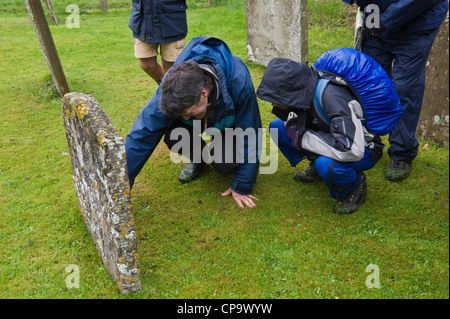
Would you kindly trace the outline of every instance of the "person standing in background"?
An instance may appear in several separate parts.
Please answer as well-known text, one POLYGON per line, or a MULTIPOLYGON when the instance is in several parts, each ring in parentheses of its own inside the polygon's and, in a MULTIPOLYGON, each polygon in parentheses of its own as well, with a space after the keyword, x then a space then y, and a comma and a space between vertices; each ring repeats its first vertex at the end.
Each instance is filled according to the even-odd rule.
POLYGON ((361 52, 373 58, 386 70, 394 83, 404 109, 404 113, 398 124, 389 135, 390 146, 388 150, 390 158, 390 163, 386 171, 386 179, 392 181, 400 181, 406 179, 411 171, 412 162, 417 155, 419 143, 415 136, 423 100, 425 87, 425 67, 428 56, 435 38, 448 10, 448 0, 342 0, 348 4, 355 4, 373 18, 377 20, 370 24, 366 23, 362 43, 361 52), (380 11, 377 19, 374 8, 380 11), (372 4, 378 7, 367 7, 372 4))
POLYGON ((186 15, 187 4, 185 0, 132 0, 132 9, 129 21, 128 26, 133 32, 133 38, 135 55, 139 60, 140 66, 156 83, 160 84, 163 76, 172 65, 183 49, 186 42, 186 36, 188 31, 186 15), (162 65, 157 62, 158 52, 159 47, 162 65))

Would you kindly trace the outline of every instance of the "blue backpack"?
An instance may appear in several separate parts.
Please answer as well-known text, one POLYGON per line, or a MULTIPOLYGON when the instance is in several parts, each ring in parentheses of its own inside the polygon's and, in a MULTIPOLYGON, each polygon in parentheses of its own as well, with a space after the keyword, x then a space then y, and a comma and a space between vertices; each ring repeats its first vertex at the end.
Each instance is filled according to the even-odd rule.
POLYGON ((362 107, 364 114, 363 125, 376 134, 383 136, 389 134, 397 124, 403 112, 403 108, 401 104, 393 82, 383 68, 374 60, 370 57, 354 49, 348 48, 340 48, 325 52, 313 65, 313 69, 317 71, 319 75, 319 79, 315 89, 314 104, 318 113, 322 119, 329 123, 329 120, 322 109, 321 102, 323 91, 328 83, 331 79, 342 78, 355 95, 362 107))

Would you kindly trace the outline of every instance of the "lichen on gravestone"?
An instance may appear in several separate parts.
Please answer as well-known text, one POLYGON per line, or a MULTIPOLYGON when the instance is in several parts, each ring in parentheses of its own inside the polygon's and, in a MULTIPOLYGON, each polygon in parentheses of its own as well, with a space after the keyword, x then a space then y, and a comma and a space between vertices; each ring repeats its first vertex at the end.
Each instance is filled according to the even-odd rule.
POLYGON ((132 208, 124 142, 122 138, 93 96, 79 93, 68 93, 63 97, 62 110, 66 134, 72 167, 72 172, 80 211, 94 241, 105 266, 114 280, 118 285, 122 293, 134 292, 141 289, 136 236, 132 208))

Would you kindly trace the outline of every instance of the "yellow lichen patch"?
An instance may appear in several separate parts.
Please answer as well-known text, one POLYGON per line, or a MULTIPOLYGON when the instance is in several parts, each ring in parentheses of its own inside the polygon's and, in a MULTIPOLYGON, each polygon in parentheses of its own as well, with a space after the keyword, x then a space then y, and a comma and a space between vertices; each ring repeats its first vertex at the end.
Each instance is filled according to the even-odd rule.
POLYGON ((83 119, 84 119, 84 116, 88 114, 90 109, 88 108, 90 107, 88 107, 83 104, 82 107, 77 109, 77 112, 80 118, 83 119))
POLYGON ((97 141, 98 141, 100 145, 104 143, 103 142, 105 138, 104 134, 99 134, 97 137, 97 141))

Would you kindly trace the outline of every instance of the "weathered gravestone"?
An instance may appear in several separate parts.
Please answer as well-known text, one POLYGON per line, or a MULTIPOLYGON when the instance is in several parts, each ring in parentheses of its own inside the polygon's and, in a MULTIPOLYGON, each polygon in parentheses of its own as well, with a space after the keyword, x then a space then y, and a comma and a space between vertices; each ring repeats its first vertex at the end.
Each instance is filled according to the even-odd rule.
POLYGON ((447 17, 441 26, 430 53, 426 67, 426 84, 422 110, 417 129, 417 136, 421 138, 430 140, 434 142, 445 146, 449 146, 449 19, 447 12, 447 17))
POLYGON ((286 58, 299 62, 305 63, 308 58, 308 32, 307 9, 307 0, 246 0, 247 43, 247 51, 248 59, 258 64, 267 66, 268 62, 275 57, 286 58))
POLYGON ((103 12, 107 12, 108 10, 108 0, 100 0, 99 4, 100 8, 103 12))
POLYGON ((134 292, 141 289, 136 236, 132 208, 124 142, 93 96, 77 93, 68 93, 63 97, 62 110, 66 133, 79 209, 90 232, 105 266, 119 287, 122 293, 134 292))

